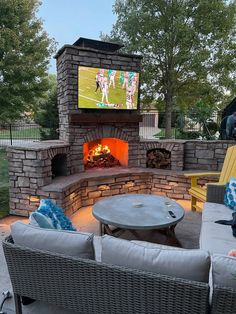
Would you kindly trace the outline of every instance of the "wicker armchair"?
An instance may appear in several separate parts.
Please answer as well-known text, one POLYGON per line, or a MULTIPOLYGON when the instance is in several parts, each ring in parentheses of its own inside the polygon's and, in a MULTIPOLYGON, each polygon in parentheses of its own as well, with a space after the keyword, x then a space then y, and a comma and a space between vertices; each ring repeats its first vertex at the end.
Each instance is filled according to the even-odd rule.
POLYGON ((3 247, 13 288, 15 298, 16 314, 22 314, 21 297, 23 296, 73 310, 77 313, 84 314, 109 314, 113 313, 130 314, 190 314, 204 314, 209 312, 209 287, 207 283, 203 283, 181 279, 171 277, 112 265, 108 265, 91 260, 70 257, 48 252, 18 246, 14 244, 10 236, 3 241, 3 247))

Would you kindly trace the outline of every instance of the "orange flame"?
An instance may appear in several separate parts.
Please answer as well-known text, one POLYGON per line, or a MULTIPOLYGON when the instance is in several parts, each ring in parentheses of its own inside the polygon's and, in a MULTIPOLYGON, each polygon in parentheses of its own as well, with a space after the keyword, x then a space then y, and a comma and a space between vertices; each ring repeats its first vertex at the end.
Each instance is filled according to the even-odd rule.
POLYGON ((102 154, 106 154, 110 153, 110 150, 108 146, 107 145, 103 145, 99 144, 93 149, 92 149, 91 153, 88 155, 97 156, 98 156, 102 154))

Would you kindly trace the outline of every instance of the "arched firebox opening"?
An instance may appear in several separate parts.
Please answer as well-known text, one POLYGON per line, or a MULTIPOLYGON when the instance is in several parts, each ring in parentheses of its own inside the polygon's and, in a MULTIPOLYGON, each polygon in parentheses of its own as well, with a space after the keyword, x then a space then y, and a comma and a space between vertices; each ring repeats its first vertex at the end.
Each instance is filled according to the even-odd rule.
POLYGON ((169 169, 171 169, 171 152, 165 149, 161 148, 154 148, 156 149, 151 149, 147 151, 147 157, 146 164, 147 168, 169 169))
POLYGON ((105 168, 121 166, 128 167, 128 142, 115 138, 102 138, 97 140, 96 140, 85 143, 83 147, 84 155, 84 163, 85 169, 98 168, 105 168))
POLYGON ((53 178, 60 176, 66 176, 67 174, 67 158, 66 154, 58 154, 54 156, 51 161, 52 177, 53 178))

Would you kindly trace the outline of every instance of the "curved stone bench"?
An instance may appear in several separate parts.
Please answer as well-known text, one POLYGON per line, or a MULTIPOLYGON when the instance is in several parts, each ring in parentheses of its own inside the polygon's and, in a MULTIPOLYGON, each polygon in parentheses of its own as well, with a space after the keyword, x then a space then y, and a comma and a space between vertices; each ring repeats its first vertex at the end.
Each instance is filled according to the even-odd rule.
POLYGON ((107 169, 101 169, 93 170, 78 174, 62 177, 55 178, 52 183, 41 188, 38 192, 39 198, 45 198, 49 197, 55 200, 66 212, 69 215, 73 213, 81 207, 92 205, 97 201, 103 198, 114 195, 130 193, 156 194, 166 196, 175 199, 189 199, 188 190, 190 186, 188 179, 183 176, 184 171, 178 171, 155 169, 127 168, 112 168, 107 169))

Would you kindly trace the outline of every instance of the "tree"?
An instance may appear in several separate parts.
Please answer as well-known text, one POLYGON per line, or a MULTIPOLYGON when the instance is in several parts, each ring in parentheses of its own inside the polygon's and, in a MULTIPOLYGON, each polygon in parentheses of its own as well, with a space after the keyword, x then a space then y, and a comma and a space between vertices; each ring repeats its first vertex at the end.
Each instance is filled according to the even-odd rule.
POLYGON ((37 10, 40 4, 38 0, 0 0, 0 121, 4 121, 13 120, 19 118, 24 111, 28 111, 31 106, 35 103, 36 99, 42 95, 48 87, 47 70, 50 56, 54 48, 54 41, 49 38, 47 33, 42 29, 42 21, 36 17, 37 10))
POLYGON ((210 1, 205 0, 117 0, 113 8, 117 16, 117 20, 113 27, 110 36, 102 36, 106 39, 122 41, 128 52, 136 53, 144 55, 142 73, 142 92, 143 96, 142 103, 154 102, 164 105, 166 117, 166 137, 171 137, 171 112, 178 107, 192 106, 199 100, 219 105, 219 100, 223 98, 226 91, 235 93, 235 67, 236 63, 235 54, 236 45, 235 40, 235 28, 236 6, 235 1, 214 0, 210 1))
POLYGON ((57 103, 57 85, 56 76, 54 75, 49 75, 48 79, 49 81, 49 89, 42 99, 40 99, 38 104, 35 108, 35 122, 39 124, 42 128, 40 130, 41 138, 42 140, 53 139, 58 139, 58 133, 57 131, 59 127, 59 117, 57 103))
POLYGON ((211 120, 212 114, 216 114, 216 112, 212 112, 212 106, 209 104, 202 101, 198 101, 194 106, 188 108, 186 114, 195 124, 199 124, 201 129, 201 133, 202 137, 209 139, 211 139, 218 129, 217 123, 211 120))

